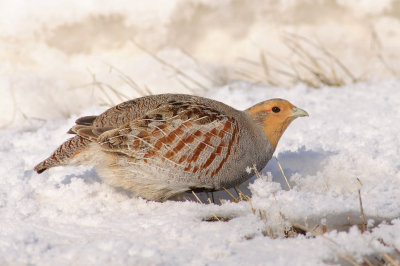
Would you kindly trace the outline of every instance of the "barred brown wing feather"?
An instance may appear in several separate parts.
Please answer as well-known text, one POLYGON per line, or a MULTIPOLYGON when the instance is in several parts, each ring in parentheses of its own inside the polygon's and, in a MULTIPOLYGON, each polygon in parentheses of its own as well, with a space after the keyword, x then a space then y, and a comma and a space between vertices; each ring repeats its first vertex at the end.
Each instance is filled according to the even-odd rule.
POLYGON ((97 139, 102 133, 115 129, 111 127, 102 127, 102 128, 91 126, 93 125, 75 125, 69 130, 72 132, 85 139, 92 141, 97 141, 97 139))
POLYGON ((78 118, 75 122, 77 125, 92 125, 94 121, 97 117, 98 116, 86 116, 78 118))
POLYGON ((206 105, 183 102, 171 101, 148 112, 142 117, 132 121, 119 128, 108 131, 100 135, 97 140, 103 149, 110 152, 116 152, 129 156, 131 160, 143 163, 170 163, 172 167, 176 167, 187 172, 191 172, 199 177, 204 176, 212 177, 217 174, 233 151, 232 147, 235 141, 238 141, 238 124, 236 120, 206 105))

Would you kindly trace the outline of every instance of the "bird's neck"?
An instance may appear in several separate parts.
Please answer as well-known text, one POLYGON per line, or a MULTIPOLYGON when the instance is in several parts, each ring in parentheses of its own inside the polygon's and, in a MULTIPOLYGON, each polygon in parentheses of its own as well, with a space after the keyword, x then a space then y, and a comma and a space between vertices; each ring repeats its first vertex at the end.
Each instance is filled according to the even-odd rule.
POLYGON ((280 139, 283 134, 290 123, 290 121, 278 124, 279 123, 274 124, 266 121, 265 120, 262 126, 263 126, 263 130, 268 140, 275 150, 280 139))
POLYGON ((288 118, 283 121, 279 120, 275 117, 271 116, 266 112, 261 111, 250 108, 246 110, 250 115, 253 121, 263 129, 264 133, 268 140, 275 150, 280 139, 283 134, 289 125, 293 120, 288 118))

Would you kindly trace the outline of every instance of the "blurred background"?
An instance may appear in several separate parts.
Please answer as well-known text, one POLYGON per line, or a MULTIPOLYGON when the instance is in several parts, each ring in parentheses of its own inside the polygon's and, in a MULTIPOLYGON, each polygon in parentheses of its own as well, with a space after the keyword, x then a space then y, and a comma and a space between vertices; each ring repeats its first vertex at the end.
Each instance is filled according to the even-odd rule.
POLYGON ((93 105, 112 105, 127 99, 143 95, 170 92, 201 94, 205 91, 212 91, 238 81, 261 83, 275 87, 290 88, 299 83, 303 83, 312 88, 341 85, 364 80, 396 78, 400 77, 400 0, 354 0, 286 0, 274 1, 256 0, 252 1, 236 0, 172 0, 124 1, 74 0, 54 1, 2 0, 0 6, 0 128, 34 119, 53 119, 70 117, 93 105))

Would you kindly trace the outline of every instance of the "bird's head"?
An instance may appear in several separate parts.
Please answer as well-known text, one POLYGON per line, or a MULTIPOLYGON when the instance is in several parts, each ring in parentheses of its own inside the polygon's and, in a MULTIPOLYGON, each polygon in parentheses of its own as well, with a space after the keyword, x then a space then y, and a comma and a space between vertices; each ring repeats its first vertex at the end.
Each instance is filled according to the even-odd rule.
POLYGON ((295 106, 286 100, 280 99, 272 99, 259 103, 253 106, 246 110, 251 116, 254 122, 262 127, 265 134, 267 138, 271 144, 275 149, 280 138, 288 126, 292 121, 298 117, 309 116, 307 112, 295 106))

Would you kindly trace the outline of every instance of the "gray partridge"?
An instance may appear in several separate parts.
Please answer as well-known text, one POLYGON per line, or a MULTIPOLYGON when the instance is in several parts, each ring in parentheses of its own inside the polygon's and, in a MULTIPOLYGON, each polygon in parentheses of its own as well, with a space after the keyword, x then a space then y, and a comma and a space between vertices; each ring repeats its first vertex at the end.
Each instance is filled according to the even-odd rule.
POLYGON ((79 118, 69 132, 76 135, 66 141, 49 157, 34 168, 37 173, 41 173, 47 169, 55 166, 84 164, 93 165, 101 178, 110 185, 130 190, 136 195, 149 200, 163 201, 191 190, 200 191, 214 191, 237 186, 252 176, 249 167, 255 166, 260 171, 270 160, 280 138, 289 124, 297 117, 308 116, 307 112, 282 99, 272 99, 257 104, 244 111, 237 110, 218 101, 196 96, 177 94, 162 94, 144 97, 124 102, 109 109, 98 116, 87 116, 79 118))

